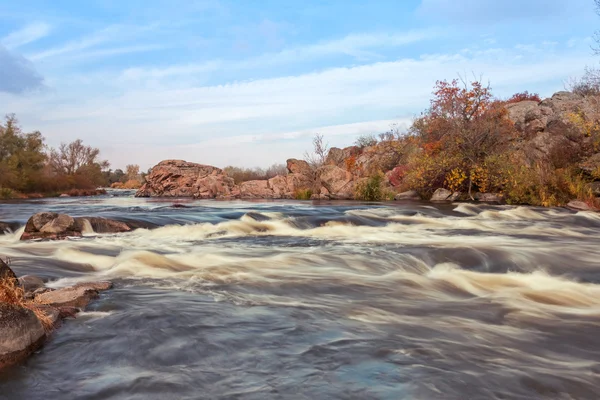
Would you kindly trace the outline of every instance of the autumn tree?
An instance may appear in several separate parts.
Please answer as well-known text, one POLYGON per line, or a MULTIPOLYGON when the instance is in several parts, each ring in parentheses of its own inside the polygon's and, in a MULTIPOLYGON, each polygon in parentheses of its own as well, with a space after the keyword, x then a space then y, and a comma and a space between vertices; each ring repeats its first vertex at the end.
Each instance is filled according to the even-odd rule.
POLYGON ((437 165, 437 179, 443 178, 445 185, 454 190, 466 189, 472 199, 473 184, 478 184, 489 173, 486 163, 488 157, 500 154, 509 142, 514 132, 513 124, 508 120, 506 110, 502 103, 494 100, 490 87, 477 80, 470 83, 462 82, 456 79, 452 81, 437 81, 430 107, 421 117, 416 119, 411 129, 412 134, 416 136, 421 143, 424 153, 423 157, 433 164, 437 165))
POLYGON ((49 154, 48 163, 53 172, 57 175, 69 177, 74 186, 85 186, 90 187, 104 184, 104 177, 101 170, 108 168, 109 162, 99 158, 100 150, 83 144, 82 139, 78 139, 70 143, 62 143, 58 149, 51 149, 49 154))
POLYGON ((23 133, 18 121, 14 114, 10 114, 5 117, 4 125, 0 123, 0 187, 4 187, 16 190, 29 191, 35 189, 36 182, 40 179, 41 172, 43 168, 46 157, 44 151, 44 139, 40 132, 23 133))

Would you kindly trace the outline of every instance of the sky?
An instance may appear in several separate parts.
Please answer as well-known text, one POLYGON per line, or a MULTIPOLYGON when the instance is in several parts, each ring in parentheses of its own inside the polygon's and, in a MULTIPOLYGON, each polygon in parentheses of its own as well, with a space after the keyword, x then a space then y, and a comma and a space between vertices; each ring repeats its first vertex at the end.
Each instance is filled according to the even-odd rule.
POLYGON ((596 66, 600 57, 593 54, 594 34, 600 25, 592 0, 328 0, 147 0, 25 1, 0 0, 0 114, 16 113, 25 131, 40 130, 51 147, 80 138, 87 144, 100 148, 102 157, 109 160, 113 168, 122 168, 127 164, 139 164, 144 170, 164 159, 180 159, 218 166, 266 167, 293 157, 301 159, 315 133, 321 133, 330 146, 344 147, 352 144, 359 135, 386 132, 393 126, 405 129, 414 117, 427 108, 435 81, 460 77, 479 78, 490 83, 495 95, 502 97, 527 90, 548 97, 564 88, 567 79, 581 75, 586 66, 596 66))

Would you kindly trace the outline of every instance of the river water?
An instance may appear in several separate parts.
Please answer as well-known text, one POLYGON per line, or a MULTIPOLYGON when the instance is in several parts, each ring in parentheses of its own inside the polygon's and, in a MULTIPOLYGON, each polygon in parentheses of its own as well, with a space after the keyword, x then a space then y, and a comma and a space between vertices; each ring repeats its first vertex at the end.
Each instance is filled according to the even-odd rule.
POLYGON ((67 320, 40 351, 23 364, 0 374, 0 399, 312 399, 600 399, 600 214, 554 209, 464 204, 394 203, 385 204, 285 202, 232 202, 148 199, 113 194, 94 198, 65 198, 0 204, 0 220, 24 223, 32 213, 49 210, 77 216, 97 216, 138 221, 159 227, 122 234, 94 235, 57 242, 18 242, 19 233, 0 236, 0 254, 11 258, 16 274, 34 274, 49 279, 53 288, 89 280, 111 280, 116 284, 75 320, 67 320))

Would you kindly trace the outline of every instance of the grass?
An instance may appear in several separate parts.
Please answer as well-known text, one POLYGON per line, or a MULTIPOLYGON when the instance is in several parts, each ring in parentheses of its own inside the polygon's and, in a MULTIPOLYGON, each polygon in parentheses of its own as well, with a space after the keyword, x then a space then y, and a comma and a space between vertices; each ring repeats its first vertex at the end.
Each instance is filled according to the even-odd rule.
POLYGON ((298 200, 310 200, 312 195, 312 191, 310 189, 306 189, 304 190, 297 190, 294 194, 295 199, 298 200))
POLYGON ((24 291, 17 283, 14 279, 8 278, 2 278, 0 281, 0 302, 2 302, 29 309, 29 310, 33 311, 42 324, 47 334, 53 330, 53 324, 51 318, 39 307, 45 304, 36 301, 27 299, 24 291))

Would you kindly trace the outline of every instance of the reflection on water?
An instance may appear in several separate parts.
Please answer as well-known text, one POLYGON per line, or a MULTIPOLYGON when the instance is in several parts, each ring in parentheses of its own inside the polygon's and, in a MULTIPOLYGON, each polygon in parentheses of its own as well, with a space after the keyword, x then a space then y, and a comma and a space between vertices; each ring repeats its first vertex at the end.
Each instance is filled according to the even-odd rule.
POLYGON ((18 242, 19 232, 0 237, 0 253, 11 257, 17 273, 43 275, 57 287, 84 280, 111 279, 117 285, 77 319, 66 323, 45 347, 24 365, 0 375, 0 398, 15 399, 195 399, 199 398, 428 399, 597 399, 600 391, 600 215, 556 209, 463 204, 433 205, 424 203, 386 204, 274 202, 262 203, 177 200, 187 207, 173 207, 174 200, 153 200, 106 196, 97 198, 44 200, 0 205, 0 220, 24 223, 33 212, 47 210, 153 223, 160 228, 115 235, 88 234, 82 239, 53 242, 18 242))

